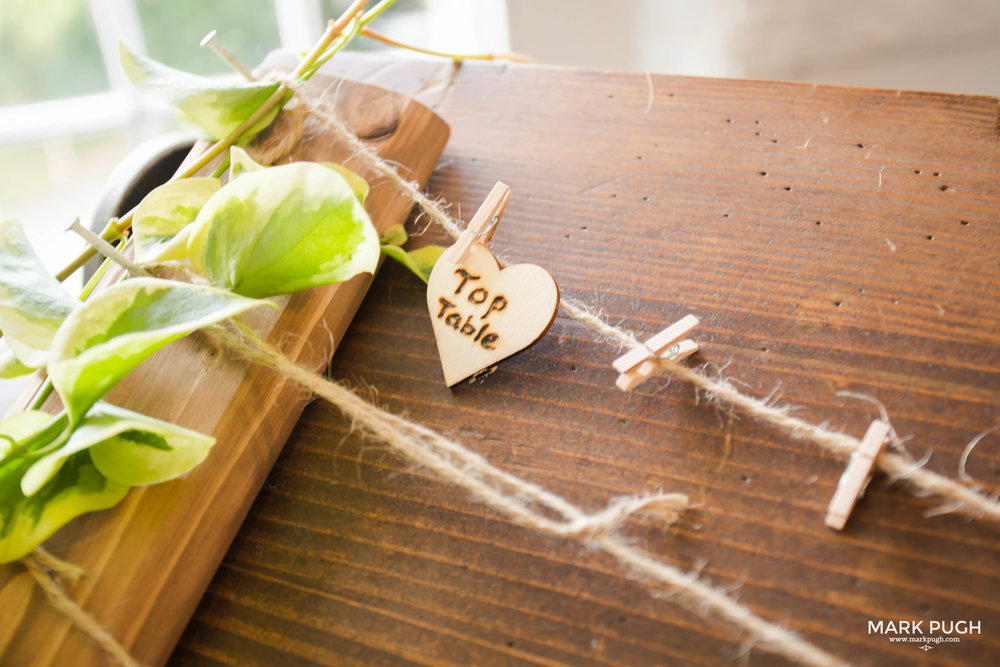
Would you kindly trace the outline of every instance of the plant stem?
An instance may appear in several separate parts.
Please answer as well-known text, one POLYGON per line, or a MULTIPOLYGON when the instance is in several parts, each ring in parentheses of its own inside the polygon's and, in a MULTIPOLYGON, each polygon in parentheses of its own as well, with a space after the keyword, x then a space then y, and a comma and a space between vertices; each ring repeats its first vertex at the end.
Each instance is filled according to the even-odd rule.
POLYGON ((37 394, 36 394, 28 408, 30 410, 39 410, 50 395, 54 389, 52 381, 50 377, 46 377, 44 382, 37 394))
MULTIPOLYGON (((279 105, 284 106, 294 93, 293 88, 283 81, 278 87, 257 109, 236 128, 212 145, 194 162, 183 171, 173 176, 171 181, 192 176, 235 143, 262 118, 279 105)), ((327 49, 341 34, 345 28, 363 12, 368 0, 355 0, 349 8, 335 21, 331 22, 324 34, 316 45, 293 72, 290 77, 305 80, 303 74, 312 68, 327 49)), ((131 226, 135 208, 114 223, 110 223, 100 237, 109 242, 117 238, 131 226), (114 236, 106 236, 112 228, 114 236)), ((79 269, 97 254, 93 248, 89 247, 56 275, 57 280, 63 281, 79 269)), ((385 8, 380 5, 371 10, 381 12, 385 8)))
POLYGON ((85 301, 90 295, 96 287, 101 278, 105 275, 107 271, 112 265, 112 261, 106 258, 84 286, 79 296, 80 301, 85 301))
POLYGON ((363 27, 360 32, 365 36, 388 45, 428 55, 447 58, 460 62, 466 60, 507 60, 516 62, 531 63, 535 61, 527 57, 516 53, 498 54, 491 53, 477 54, 451 54, 406 44, 393 39, 369 28, 363 27))

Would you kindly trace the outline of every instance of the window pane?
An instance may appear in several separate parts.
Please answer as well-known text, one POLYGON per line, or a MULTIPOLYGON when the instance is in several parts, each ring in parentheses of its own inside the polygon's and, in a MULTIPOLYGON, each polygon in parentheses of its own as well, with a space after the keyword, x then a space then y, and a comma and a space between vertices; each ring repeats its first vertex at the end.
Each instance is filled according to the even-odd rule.
POLYGON ((203 74, 231 73, 230 69, 208 50, 199 47, 200 40, 211 30, 218 30, 218 40, 251 70, 261 62, 266 54, 280 45, 274 10, 273 0, 241 0, 237 2, 208 2, 204 0, 135 0, 149 55, 155 59, 182 70, 203 74))
POLYGON ((84 0, 0 0, 0 83, 0 106, 9 106, 105 91, 108 87, 107 77, 92 22, 84 0))

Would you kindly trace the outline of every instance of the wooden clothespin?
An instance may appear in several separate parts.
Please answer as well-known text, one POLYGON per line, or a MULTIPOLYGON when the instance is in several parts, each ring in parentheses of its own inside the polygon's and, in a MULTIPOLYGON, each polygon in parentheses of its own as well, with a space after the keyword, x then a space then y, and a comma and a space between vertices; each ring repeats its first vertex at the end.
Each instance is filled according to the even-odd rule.
POLYGON ((446 251, 445 258, 453 264, 458 265, 464 262, 473 244, 484 244, 490 240, 510 197, 510 190, 503 182, 497 182, 457 241, 446 251))
POLYGON ((615 385, 623 391, 629 391, 649 379, 657 368, 655 359, 664 358, 676 361, 686 358, 698 351, 698 345, 692 340, 684 339, 699 323, 698 317, 688 315, 647 340, 641 348, 634 349, 615 360, 612 365, 620 374, 615 385))
POLYGON ((875 460, 884 446, 890 427, 890 423, 880 420, 875 420, 869 426, 858 449, 852 454, 847 467, 839 480, 836 490, 829 504, 825 520, 826 525, 837 530, 842 530, 856 503, 867 487, 875 460))

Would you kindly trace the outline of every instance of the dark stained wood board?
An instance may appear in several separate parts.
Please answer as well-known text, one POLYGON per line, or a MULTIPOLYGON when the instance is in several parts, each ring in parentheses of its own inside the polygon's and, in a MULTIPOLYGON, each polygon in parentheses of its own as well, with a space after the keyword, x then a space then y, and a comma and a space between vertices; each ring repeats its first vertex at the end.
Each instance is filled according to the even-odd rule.
MULTIPOLYGON (((79 584, 67 586, 68 592, 142 664, 165 663, 279 452, 310 397, 302 388, 270 371, 249 364, 206 343, 207 339, 197 334, 165 348, 131 373, 107 395, 110 402, 216 436, 217 442, 206 461, 181 479, 132 491, 115 509, 79 517, 44 544, 52 553, 82 567, 86 575, 79 584)), ((315 77, 306 93, 326 109, 335 109, 344 122, 387 159, 398 161, 415 181, 425 182, 447 140, 448 126, 425 106, 386 89, 315 77), (337 92, 319 97, 327 88, 337 92)), ((47 603, 41 591, 33 591, 20 564, 0 566, 0 665, 104 665, 109 658, 47 603), (5 585, 21 576, 10 590, 5 585)), ((280 310, 248 313, 247 321, 290 358, 307 367, 323 367, 341 340, 372 279, 367 276, 274 299, 280 310)), ((410 202, 387 184, 376 182, 329 130, 308 124, 305 137, 284 160, 326 160, 342 162, 373 182, 366 206, 379 232, 406 220, 410 202)), ((45 405, 55 410, 55 397, 45 405)))
MULTIPOLYGON (((602 310, 608 319, 647 337, 690 311, 702 318, 698 362, 746 383, 738 386, 760 397, 775 391, 803 417, 861 435, 878 408, 836 392, 857 391, 882 401, 915 457, 930 451, 929 469, 955 477, 963 448, 975 435, 1000 423, 1000 181, 999 106, 994 98, 493 64, 464 66, 352 56, 330 70, 415 95, 448 120, 453 135, 428 187, 468 218, 498 179, 514 192, 492 244, 502 258, 546 265, 566 294, 602 310)), ((615 390, 611 362, 619 353, 580 324, 560 315, 546 337, 481 381, 447 390, 441 377, 421 284, 394 265, 378 276, 333 363, 333 376, 365 389, 384 406, 459 439, 502 467, 548 487, 591 510, 615 496, 659 489, 686 492, 700 505, 669 531, 639 520, 628 531, 644 549, 731 591, 754 612, 793 629, 825 650, 858 664, 996 664, 1000 659, 1000 543, 997 526, 953 516, 923 517, 936 504, 913 497, 878 475, 841 534, 825 528, 822 518, 845 462, 769 428, 696 402, 691 387, 657 378, 627 395, 615 390), (868 619, 980 619, 984 633, 927 651, 866 634, 868 619)), ((171 664, 614 664, 744 664, 740 637, 634 582, 608 557, 522 529, 353 433, 333 408, 316 402, 306 410, 172 657, 171 664)), ((991 494, 1000 490, 1000 436, 991 436, 972 453, 966 470, 991 494)), ((748 664, 785 664, 780 658, 751 650, 748 664)), ((443 242, 439 230, 429 229, 420 242, 443 242)))

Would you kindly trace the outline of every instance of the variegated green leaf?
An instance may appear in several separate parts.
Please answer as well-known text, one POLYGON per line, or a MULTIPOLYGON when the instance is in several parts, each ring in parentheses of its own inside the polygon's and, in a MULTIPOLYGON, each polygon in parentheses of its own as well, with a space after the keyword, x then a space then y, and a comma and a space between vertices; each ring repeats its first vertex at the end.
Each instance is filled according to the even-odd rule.
POLYGON ((255 161, 244 149, 238 146, 232 146, 230 149, 230 162, 228 178, 229 183, 233 181, 243 174, 269 168, 268 167, 255 161))
POLYGON ((193 265, 215 285, 252 297, 268 296, 346 280, 360 273, 373 272, 377 264, 379 249, 377 233, 354 190, 338 172, 316 163, 298 162, 244 174, 211 197, 199 213, 189 243, 189 258, 193 265))
POLYGON ((322 162, 321 164, 339 173, 348 183, 361 203, 365 202, 370 191, 367 181, 355 172, 339 164, 330 162, 322 162))
POLYGON ((23 366, 37 368, 45 364, 51 342, 57 329, 78 303, 46 270, 31 247, 19 222, 8 220, 0 222, 0 273, 4 277, 0 282, 0 329, 12 353, 23 366))
POLYGON ((82 514, 111 507, 121 501, 128 491, 128 486, 118 484, 105 478, 91 461, 86 451, 69 458, 51 481, 29 499, 21 493, 19 479, 30 462, 23 458, 16 459, 0 466, 0 564, 23 557, 69 521, 82 514))
POLYGON ((395 245, 382 245, 381 249, 386 255, 399 262, 427 283, 434 266, 437 261, 446 249, 440 246, 432 245, 425 246, 408 252, 395 245))
POLYGON ((77 424, 91 406, 118 381, 145 359, 170 342, 186 335, 197 329, 226 319, 263 303, 214 288, 151 278, 136 278, 115 285, 91 298, 69 316, 54 338, 48 371, 73 423, 77 424))
MULTIPOLYGON (((237 128, 267 100, 279 87, 279 82, 264 82, 221 81, 184 72, 167 66, 133 52, 121 43, 119 47, 121 61, 125 72, 134 84, 159 96, 170 105, 181 122, 205 138, 218 140, 237 128)), ((239 139, 245 140, 255 135, 270 124, 280 109, 279 104, 239 139)))
POLYGON ((9 349, 0 352, 0 379, 15 379, 32 373, 36 369, 23 365, 14 355, 9 349))
POLYGON ((204 204, 222 185, 216 178, 199 177, 182 179, 166 183, 154 189, 140 202, 133 215, 132 228, 136 262, 143 263, 179 259, 187 257, 187 244, 191 224, 204 204))
POLYGON ((403 224, 397 224, 390 227, 384 232, 380 238, 380 244, 383 245, 403 246, 409 238, 403 224))
POLYGON ((34 462, 21 479, 21 491, 27 497, 33 496, 57 473, 70 456, 88 449, 93 463, 104 476, 117 483, 132 486, 151 484, 169 480, 190 470, 204 460, 215 441, 212 437, 106 403, 98 402, 73 431, 64 445, 34 462))

